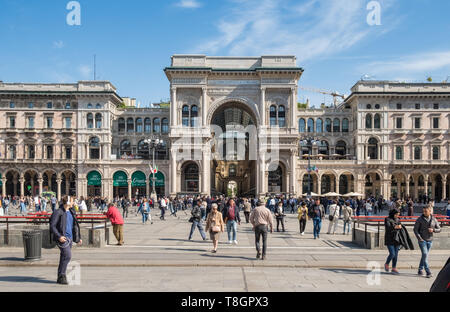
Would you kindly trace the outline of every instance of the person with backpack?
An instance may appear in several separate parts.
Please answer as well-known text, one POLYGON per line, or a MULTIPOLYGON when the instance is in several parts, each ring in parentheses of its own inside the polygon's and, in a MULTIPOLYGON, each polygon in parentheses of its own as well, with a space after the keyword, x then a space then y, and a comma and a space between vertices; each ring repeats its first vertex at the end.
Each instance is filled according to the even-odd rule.
POLYGON ((329 225, 327 234, 335 234, 336 228, 339 220, 340 212, 340 208, 337 204, 337 201, 335 200, 334 199, 329 207, 329 225))
POLYGON ((423 277, 424 273, 423 270, 425 269, 427 278, 431 278, 432 274, 428 262, 428 255, 431 249, 433 240, 433 233, 440 233, 441 229, 439 224, 435 217, 432 214, 432 207, 430 204, 423 208, 423 213, 416 221, 414 227, 414 233, 418 240, 419 247, 420 247, 422 256, 419 264, 418 275, 423 277))
POLYGON ((67 197, 63 201, 63 205, 64 209, 57 209, 52 215, 50 221, 50 233, 56 242, 58 247, 60 250, 60 259, 58 269, 58 274, 57 283, 63 285, 68 285, 68 283, 66 275, 67 267, 71 259, 72 255, 71 251, 73 242, 79 245, 82 245, 80 227, 76 217, 76 213, 73 208, 73 203, 67 201, 67 197))
POLYGON ((325 215, 324 206, 320 203, 320 199, 316 199, 316 201, 312 208, 311 214, 313 219, 313 231, 314 239, 320 239, 320 234, 322 223, 323 218, 324 220, 325 215))
POLYGON ((198 228, 201 236, 204 241, 206 240, 206 234, 203 229, 202 220, 202 214, 201 209, 197 206, 195 206, 191 212, 191 219, 188 221, 192 222, 192 224, 188 240, 192 240, 192 237, 196 227, 198 228))

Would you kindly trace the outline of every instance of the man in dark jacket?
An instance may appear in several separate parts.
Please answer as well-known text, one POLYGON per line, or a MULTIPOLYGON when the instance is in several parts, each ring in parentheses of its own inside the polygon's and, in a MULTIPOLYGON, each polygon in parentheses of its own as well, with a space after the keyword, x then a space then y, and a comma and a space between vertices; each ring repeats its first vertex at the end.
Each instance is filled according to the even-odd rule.
POLYGON ((67 267, 71 259, 71 253, 72 243, 74 242, 81 246, 82 243, 80 229, 72 203, 69 204, 66 197, 62 202, 64 209, 55 210, 50 219, 50 233, 56 242, 58 247, 60 250, 60 260, 58 268, 58 275, 57 284, 68 285, 66 274, 67 267))
POLYGON ((435 281, 430 290, 430 292, 445 292, 450 293, 450 257, 444 267, 438 275, 435 281))
POLYGON ((414 228, 414 232, 418 240, 419 246, 421 250, 422 255, 419 266, 418 275, 423 276, 424 274, 423 270, 425 269, 428 278, 432 278, 432 274, 428 264, 428 255, 431 249, 433 240, 433 233, 440 233, 441 229, 438 222, 432 214, 432 207, 433 206, 429 205, 423 208, 423 214, 416 221, 414 228))

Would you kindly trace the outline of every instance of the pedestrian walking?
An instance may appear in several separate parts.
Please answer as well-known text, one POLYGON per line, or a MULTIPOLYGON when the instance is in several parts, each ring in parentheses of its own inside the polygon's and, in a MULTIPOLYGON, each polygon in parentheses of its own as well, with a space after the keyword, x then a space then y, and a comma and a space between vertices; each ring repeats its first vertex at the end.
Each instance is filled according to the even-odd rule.
POLYGON ((418 243, 422 254, 421 259, 419 264, 418 275, 423 276, 424 274, 424 268, 425 270, 427 279, 432 277, 432 273, 429 267, 428 260, 428 255, 432 247, 434 233, 440 233, 441 229, 439 224, 435 217, 432 214, 432 206, 428 205, 423 208, 423 213, 416 221, 414 227, 414 233, 418 240, 418 243))
POLYGON ((331 205, 329 207, 329 225, 327 234, 335 234, 336 228, 339 220, 340 212, 340 208, 337 204, 337 200, 333 200, 331 205))
POLYGON ((224 208, 223 212, 224 222, 226 224, 228 237, 228 243, 230 244, 234 243, 236 245, 238 244, 237 237, 237 225, 240 225, 241 221, 238 208, 237 207, 234 201, 235 200, 230 199, 228 205, 224 208))
POLYGON ((298 209, 297 214, 298 212, 298 217, 300 229, 300 234, 303 236, 305 233, 306 226, 308 219, 308 208, 306 202, 303 202, 301 206, 298 209))
POLYGON ((119 211, 117 207, 113 206, 115 205, 111 203, 108 205, 108 209, 106 213, 105 212, 106 217, 110 220, 112 225, 113 225, 113 233, 116 238, 118 242, 118 244, 116 245, 122 246, 124 243, 124 237, 123 233, 124 221, 122 216, 119 211))
POLYGON ((430 292, 450 293, 450 258, 449 258, 443 268, 438 275, 430 290, 430 292))
POLYGON ((390 211, 389 216, 385 220, 385 246, 388 248, 389 254, 385 264, 385 271, 389 272, 390 267, 389 266, 392 260, 392 268, 391 272, 394 274, 399 274, 397 267, 398 255, 400 247, 400 244, 396 238, 398 236, 398 232, 402 229, 402 225, 399 219, 400 213, 398 209, 395 208, 390 211))
POLYGON ((153 223, 151 217, 151 212, 150 205, 147 199, 145 198, 138 210, 138 214, 141 211, 143 224, 146 224, 149 219, 152 225, 153 223))
POLYGON ((206 235, 203 229, 202 220, 202 214, 201 209, 197 206, 195 206, 191 212, 191 219, 188 221, 192 222, 192 224, 188 240, 192 240, 192 237, 196 227, 197 229, 198 227, 201 236, 204 241, 206 240, 206 235))
POLYGON ((165 220, 165 212, 167 205, 165 198, 161 198, 160 201, 159 205, 160 205, 161 216, 160 217, 161 220, 165 220))
POLYGON ((218 206, 215 202, 211 206, 211 211, 208 215, 206 222, 206 232, 209 232, 211 240, 212 240, 213 244, 213 248, 212 253, 216 253, 217 252, 219 237, 220 239, 220 233, 225 231, 224 230, 224 226, 223 215, 218 210, 218 206))
POLYGON ((244 199, 244 213, 247 225, 249 222, 249 217, 252 210, 252 208, 251 204, 248 199, 244 199))
POLYGON ((347 234, 348 235, 350 233, 351 229, 351 224, 353 216, 353 210, 351 206, 349 201, 347 201, 344 205, 342 209, 343 219, 343 235, 347 234), (347 228, 347 232, 346 234, 346 230, 347 228))
POLYGON ((58 269, 58 273, 57 284, 68 285, 66 274, 67 268, 72 256, 71 248, 73 243, 82 244, 80 229, 72 203, 68 202, 67 199, 63 199, 63 205, 64 209, 57 209, 52 215, 50 221, 50 233, 56 242, 58 247, 60 250, 60 259, 58 269))
POLYGON ((253 229, 255 233, 255 244, 257 252, 256 259, 266 260, 267 242, 268 231, 270 227, 270 233, 273 233, 273 219, 272 214, 270 210, 266 208, 263 201, 258 201, 256 204, 257 206, 251 213, 249 217, 250 221, 253 226, 253 229), (261 252, 261 247, 260 245, 261 237, 263 242, 262 255, 261 252))
POLYGON ((81 214, 81 215, 86 214, 88 210, 87 207, 86 203, 83 196, 82 198, 81 196, 80 201, 79 207, 81 214))
POLYGON ((322 223, 322 221, 325 215, 324 206, 320 203, 320 199, 316 199, 316 201, 312 208, 313 224, 313 231, 314 239, 320 239, 320 234, 322 223))
POLYGON ((276 210, 275 214, 277 222, 277 232, 280 232, 279 227, 281 223, 282 226, 282 232, 286 232, 285 229, 285 225, 284 220, 285 216, 283 208, 283 203, 281 202, 279 202, 277 207, 276 210))

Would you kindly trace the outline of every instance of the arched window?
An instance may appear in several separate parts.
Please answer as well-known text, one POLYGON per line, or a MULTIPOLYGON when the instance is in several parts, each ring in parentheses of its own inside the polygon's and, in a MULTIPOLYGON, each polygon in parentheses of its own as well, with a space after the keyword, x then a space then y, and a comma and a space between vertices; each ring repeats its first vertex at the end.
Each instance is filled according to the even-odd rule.
POLYGON ((367 114, 366 117, 366 129, 372 129, 372 116, 371 114, 367 114))
POLYGON ((333 122, 333 132, 336 133, 340 132, 340 120, 337 118, 335 118, 333 122))
POLYGON ((270 108, 270 125, 271 127, 275 127, 277 124, 277 110, 275 105, 272 105, 270 108))
POLYGON ((92 109, 93 107, 93 106, 90 102, 87 106, 88 109, 92 109))
POLYGON ((160 133, 161 129, 160 124, 160 120, 159 118, 155 118, 154 120, 153 118, 153 133, 160 133))
POLYGON ((280 105, 278 109, 278 126, 281 128, 286 127, 286 111, 284 106, 282 105, 280 105))
POLYGON ((342 132, 347 133, 349 132, 349 120, 346 118, 344 118, 342 122, 342 132))
POLYGON ((374 138, 370 138, 368 142, 368 155, 369 159, 375 159, 375 160, 379 159, 378 156, 378 140, 374 138))
POLYGON ((122 156, 126 156, 124 155, 130 156, 132 153, 131 144, 129 140, 125 140, 121 142, 120 147, 120 155, 122 156))
POLYGON ((321 141, 319 145, 318 146, 318 153, 320 154, 329 155, 329 145, 327 141, 321 141))
POLYGON ((376 129, 380 129, 381 127, 381 118, 380 114, 375 114, 374 119, 374 128, 376 129))
POLYGON ((311 117, 309 120, 308 118, 307 128, 307 132, 310 133, 314 132, 314 121, 311 117))
POLYGON ((167 118, 163 118, 162 121, 162 133, 166 134, 167 133, 169 132, 169 120, 167 118))
POLYGON ((336 145, 335 151, 337 155, 345 156, 347 153, 346 143, 343 141, 338 141, 336 145))
POLYGON ((191 107, 190 125, 192 127, 197 127, 198 125, 198 106, 195 105, 191 107))
POLYGON ((142 118, 137 118, 136 121, 136 132, 139 133, 143 133, 143 122, 142 118))
POLYGON ((130 133, 134 132, 134 122, 133 118, 128 118, 127 121, 127 132, 130 133))
POLYGON ((89 144, 90 155, 90 159, 100 159, 100 142, 99 138, 95 137, 94 137, 90 139, 89 144))
POLYGON ((89 129, 93 129, 94 125, 94 118, 92 113, 89 113, 87 116, 87 128, 89 129))
POLYGON ((189 106, 185 105, 182 109, 182 126, 187 127, 189 127, 189 115, 190 111, 189 110, 189 106))
POLYGON ((100 114, 96 114, 95 117, 95 124, 97 129, 103 128, 102 127, 102 115, 100 114))
POLYGON ((332 122, 330 118, 327 118, 325 121, 325 131, 329 133, 333 132, 332 131, 332 122))
POLYGON ((318 120, 317 118, 316 125, 316 132, 318 133, 322 133, 323 131, 323 121, 320 117, 318 120))
POLYGON ((304 133, 305 131, 306 124, 305 123, 305 119, 301 118, 300 120, 299 118, 299 131, 300 133, 304 133))
POLYGON ((124 118, 120 118, 118 121, 118 129, 119 133, 121 133, 125 132, 126 125, 125 124, 125 120, 124 118))
POLYGON ((151 133, 151 120, 150 118, 146 118, 144 121, 144 129, 145 133, 151 133))
POLYGON ((139 156, 144 159, 149 159, 149 147, 147 143, 145 143, 145 140, 141 140, 138 144, 138 148, 137 153, 138 151, 138 156, 139 156))
POLYGON ((101 109, 102 107, 100 103, 96 104, 96 109, 101 109))

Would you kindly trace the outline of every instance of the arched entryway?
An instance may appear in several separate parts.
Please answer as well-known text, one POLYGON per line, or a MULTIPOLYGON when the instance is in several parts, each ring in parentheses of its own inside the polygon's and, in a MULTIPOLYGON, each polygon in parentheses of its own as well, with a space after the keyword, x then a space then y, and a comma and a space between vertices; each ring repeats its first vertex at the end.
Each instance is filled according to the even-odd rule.
POLYGON ((365 193, 366 197, 370 197, 373 196, 377 197, 381 196, 382 182, 381 184, 382 179, 380 175, 381 174, 374 172, 371 173, 367 174, 365 178, 365 193))
POLYGON ((330 192, 336 192, 336 177, 334 174, 330 173, 326 173, 322 175, 321 180, 321 194, 326 194, 330 192))
POLYGON ((285 175, 285 171, 284 167, 280 163, 276 168, 275 170, 269 171, 268 180, 268 192, 272 194, 278 194, 286 192, 286 184, 284 180, 285 175))
POLYGON ((54 192, 56 195, 58 190, 57 187, 57 176, 56 172, 48 170, 49 171, 44 172, 42 176, 43 178, 43 192, 54 192))
POLYGON ((339 189, 338 193, 342 195, 344 195, 355 191, 355 180, 353 174, 352 174, 348 172, 340 175, 339 180, 339 189))
POLYGON ((319 194, 318 185, 318 180, 319 178, 318 176, 315 172, 310 174, 306 172, 303 176, 302 183, 302 194, 309 194, 309 192, 319 194))
POLYGON ((62 196, 76 196, 76 176, 74 172, 70 171, 65 171, 61 176, 61 192, 62 196))
POLYGON ((6 173, 6 195, 11 196, 16 196, 21 195, 20 192, 20 181, 19 183, 20 176, 19 172, 12 170, 11 170, 6 173))
POLYGON ((197 164, 192 162, 189 162, 182 167, 181 188, 182 192, 193 193, 199 193, 200 190, 199 185, 199 168, 197 164))
POLYGON ((101 174, 97 171, 91 171, 87 176, 87 193, 89 197, 93 197, 102 196, 102 178, 101 174))
POLYGON ((37 171, 30 170, 24 173, 24 195, 27 196, 34 196, 38 194, 39 194, 39 190, 38 175, 37 171))
POLYGON ((128 176, 126 172, 122 171, 118 171, 114 173, 113 178, 113 194, 114 198, 119 197, 128 197, 128 176))
POLYGON ((147 181, 145 173, 144 173, 140 171, 133 172, 131 185, 132 187, 132 194, 135 198, 139 198, 143 197, 148 196, 147 191, 147 181))
POLYGON ((403 199, 407 197, 407 191, 406 178, 407 180, 406 174, 398 172, 400 173, 396 173, 392 174, 391 181, 391 192, 390 196, 394 198, 399 198, 403 199))

